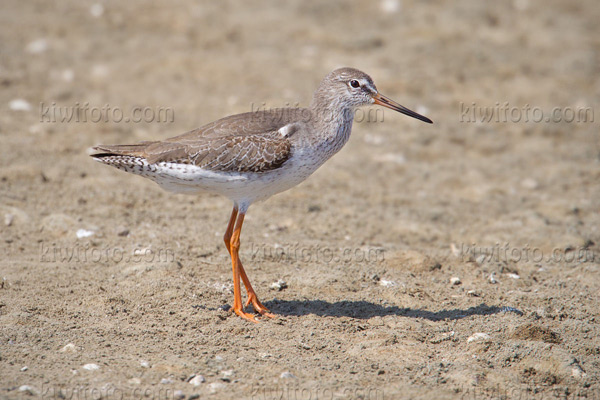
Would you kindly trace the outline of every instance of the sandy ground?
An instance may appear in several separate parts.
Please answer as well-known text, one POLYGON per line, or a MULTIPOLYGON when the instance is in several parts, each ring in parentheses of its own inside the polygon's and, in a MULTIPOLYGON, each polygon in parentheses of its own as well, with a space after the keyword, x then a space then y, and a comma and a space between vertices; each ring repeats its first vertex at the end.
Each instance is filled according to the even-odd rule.
POLYGON ((600 398, 600 234, 599 105, 600 95, 600 7, 595 0, 573 2, 521 0, 503 2, 455 1, 310 2, 214 2, 67 1, 55 2, 4 0, 0 11, 0 333, 0 398, 102 398, 361 399, 600 398), (165 193, 153 183, 92 162, 87 150, 95 144, 136 142, 174 136, 228 114, 291 104, 306 105, 321 77, 338 66, 353 66, 370 73, 381 92, 435 120, 431 126, 388 111, 356 123, 349 144, 305 183, 250 209, 242 238, 242 259, 260 298, 280 317, 253 325, 231 315, 232 291, 230 265, 221 239, 232 206, 225 199, 209 195, 193 197, 165 193), (86 120, 61 120, 58 107, 89 113, 86 120), (148 108, 147 121, 125 122, 135 107, 148 108), (492 120, 480 119, 487 106, 492 120), (281 279, 288 287, 270 286, 281 279))

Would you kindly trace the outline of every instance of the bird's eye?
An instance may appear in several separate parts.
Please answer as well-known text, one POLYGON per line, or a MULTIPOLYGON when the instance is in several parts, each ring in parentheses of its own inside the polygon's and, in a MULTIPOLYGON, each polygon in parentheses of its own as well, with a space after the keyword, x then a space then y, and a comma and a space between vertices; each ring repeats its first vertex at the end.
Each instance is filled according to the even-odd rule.
POLYGON ((354 88, 356 88, 360 87, 360 85, 359 81, 355 80, 351 80, 350 82, 350 86, 354 88))

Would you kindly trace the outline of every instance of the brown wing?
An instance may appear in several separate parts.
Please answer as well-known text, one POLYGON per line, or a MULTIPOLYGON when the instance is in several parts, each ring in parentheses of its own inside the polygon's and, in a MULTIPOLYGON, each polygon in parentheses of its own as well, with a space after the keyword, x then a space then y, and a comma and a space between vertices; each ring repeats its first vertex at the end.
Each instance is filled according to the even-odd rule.
POLYGON ((150 164, 160 162, 178 162, 196 165, 210 170, 228 172, 262 172, 278 168, 289 158, 291 149, 289 135, 281 135, 277 130, 298 118, 296 112, 302 112, 302 109, 279 109, 277 110, 240 114, 227 117, 187 133, 159 142, 149 142, 135 145, 99 146, 95 149, 118 155, 132 155, 145 158, 150 164))
POLYGON ((192 164, 203 168, 215 171, 231 172, 235 171, 244 172, 262 172, 280 167, 288 158, 291 146, 290 142, 276 131, 259 135, 223 136, 212 138, 205 138, 196 141, 192 144, 184 144, 176 142, 159 142, 149 145, 145 150, 145 157, 150 164, 163 161, 168 162, 180 162, 192 164))

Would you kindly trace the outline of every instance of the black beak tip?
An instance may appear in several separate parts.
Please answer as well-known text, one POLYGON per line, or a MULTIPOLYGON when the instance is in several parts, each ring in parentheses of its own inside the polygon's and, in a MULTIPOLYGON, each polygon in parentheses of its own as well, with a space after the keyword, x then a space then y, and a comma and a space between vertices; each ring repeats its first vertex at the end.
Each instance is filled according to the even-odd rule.
POLYGON ((433 121, 427 117, 424 116, 415 112, 406 113, 406 114, 414 118, 427 123, 429 124, 433 124, 433 121))

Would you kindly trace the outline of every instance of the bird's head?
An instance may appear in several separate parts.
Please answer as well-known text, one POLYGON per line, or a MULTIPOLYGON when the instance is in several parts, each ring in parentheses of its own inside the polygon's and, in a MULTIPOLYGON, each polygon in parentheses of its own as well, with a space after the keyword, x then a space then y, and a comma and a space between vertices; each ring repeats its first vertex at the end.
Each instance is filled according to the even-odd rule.
POLYGON ((379 93, 371 77, 362 71, 352 68, 347 67, 334 70, 324 78, 316 92, 312 104, 325 102, 331 104, 340 109, 355 109, 361 106, 374 104, 383 106, 428 123, 433 123, 430 119, 415 112, 403 106, 383 95, 379 93))

